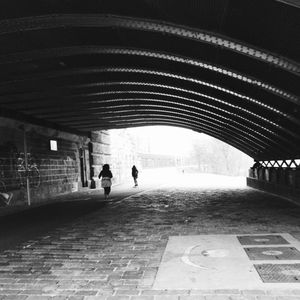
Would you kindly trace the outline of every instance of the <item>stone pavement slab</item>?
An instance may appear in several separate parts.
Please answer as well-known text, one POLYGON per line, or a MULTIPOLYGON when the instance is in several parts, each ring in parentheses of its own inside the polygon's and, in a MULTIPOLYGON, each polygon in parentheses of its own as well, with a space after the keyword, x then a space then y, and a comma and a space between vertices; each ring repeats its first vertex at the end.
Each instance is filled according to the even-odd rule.
MULTIPOLYGON (((170 237, 161 262, 153 287, 155 289, 166 289, 170 290, 175 289, 228 289, 270 289, 274 290, 278 289, 299 288, 299 283, 293 279, 295 278, 300 280, 300 270, 299 266, 300 260, 292 260, 287 257, 283 260, 278 261, 279 257, 284 254, 280 251, 275 251, 272 249, 288 249, 296 247, 300 250, 300 242, 288 234, 275 234, 270 234, 267 236, 281 236, 283 240, 287 242, 283 247, 277 247, 256 245, 255 247, 245 248, 239 241, 238 237, 242 237, 245 235, 203 235, 193 236, 193 235, 174 237, 170 237), (285 266, 298 267, 298 273, 293 272, 291 276, 284 276, 283 272, 287 272, 288 270, 271 274, 275 281, 277 277, 278 283, 272 282, 263 282, 260 273, 257 271, 256 266, 265 266, 266 262, 270 266, 285 266), (247 256, 246 249, 262 250, 263 254, 265 251, 264 259, 254 261, 247 256), (284 281, 285 277, 289 278, 289 282, 284 281), (272 260, 265 260, 270 256, 272 260), (273 252, 276 252, 276 258, 274 257, 273 252)), ((256 235, 253 236, 258 240, 264 240, 265 235, 256 235)))

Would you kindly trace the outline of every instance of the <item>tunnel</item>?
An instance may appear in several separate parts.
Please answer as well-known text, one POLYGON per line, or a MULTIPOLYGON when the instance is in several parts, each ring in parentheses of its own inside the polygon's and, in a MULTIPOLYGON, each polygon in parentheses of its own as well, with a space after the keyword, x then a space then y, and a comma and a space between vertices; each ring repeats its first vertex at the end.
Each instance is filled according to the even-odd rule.
MULTIPOLYGON (((131 1, 105 0, 69 1, 2 0, 0 18, 0 102, 2 130, 1 187, 3 193, 17 189, 12 180, 17 177, 19 185, 27 185, 29 157, 21 158, 20 154, 35 151, 44 155, 38 164, 54 169, 53 165, 59 166, 71 178, 84 169, 82 185, 94 187, 93 177, 98 172, 98 168, 105 160, 107 141, 106 130, 151 125, 163 125, 176 126, 207 134, 232 146, 253 158, 260 166, 249 171, 248 185, 299 200, 300 178, 299 167, 300 151, 299 86, 300 20, 299 16, 300 6, 297 0, 213 0, 166 1, 150 0, 135 0, 131 1), (52 137, 56 140, 64 139, 59 145, 64 157, 55 161, 55 156, 48 148, 48 141, 52 137), (41 143, 40 136, 46 133, 48 139, 41 143), (74 158, 71 150, 80 147, 74 158), (9 137, 13 137, 15 144, 10 143, 9 137)), ((37 197, 54 191, 61 192, 71 191, 74 187, 60 172, 53 174, 45 173, 45 180, 56 182, 60 187, 47 187, 42 191, 35 191, 37 197), (67 184, 65 190, 61 190, 62 182, 67 184)), ((35 165, 33 161, 30 171, 35 178, 35 165)), ((32 181, 32 185, 40 186, 40 181, 32 181)))

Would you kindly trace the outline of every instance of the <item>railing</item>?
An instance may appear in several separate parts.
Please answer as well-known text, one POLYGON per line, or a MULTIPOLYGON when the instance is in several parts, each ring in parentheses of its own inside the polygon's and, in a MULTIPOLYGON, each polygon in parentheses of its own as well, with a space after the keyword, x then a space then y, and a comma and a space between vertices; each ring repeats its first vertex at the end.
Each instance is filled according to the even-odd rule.
POLYGON ((259 161, 259 165, 260 164, 265 167, 282 168, 288 168, 292 169, 296 168, 300 168, 300 159, 292 159, 290 160, 273 160, 263 161, 259 161))

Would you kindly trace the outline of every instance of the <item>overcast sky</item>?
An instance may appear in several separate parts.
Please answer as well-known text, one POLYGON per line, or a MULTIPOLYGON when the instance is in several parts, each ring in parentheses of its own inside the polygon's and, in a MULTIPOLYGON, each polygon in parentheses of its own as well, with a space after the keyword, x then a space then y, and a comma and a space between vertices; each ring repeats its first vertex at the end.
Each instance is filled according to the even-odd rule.
POLYGON ((193 140, 198 139, 202 139, 204 140, 211 137, 206 135, 198 133, 194 131, 182 128, 166 126, 150 126, 146 127, 142 127, 132 128, 127 129, 137 135, 144 137, 148 137, 151 147, 151 152, 158 154, 166 154, 181 155, 188 154, 192 148, 193 140))

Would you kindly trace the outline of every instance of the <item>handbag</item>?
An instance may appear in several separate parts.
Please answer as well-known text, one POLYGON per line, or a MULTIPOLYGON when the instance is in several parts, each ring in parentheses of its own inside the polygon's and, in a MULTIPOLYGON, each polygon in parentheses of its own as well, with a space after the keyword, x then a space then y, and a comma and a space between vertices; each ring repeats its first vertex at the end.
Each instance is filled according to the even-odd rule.
POLYGON ((111 187, 112 184, 111 179, 112 178, 107 177, 103 177, 101 180, 101 186, 102 188, 107 187, 111 187))

